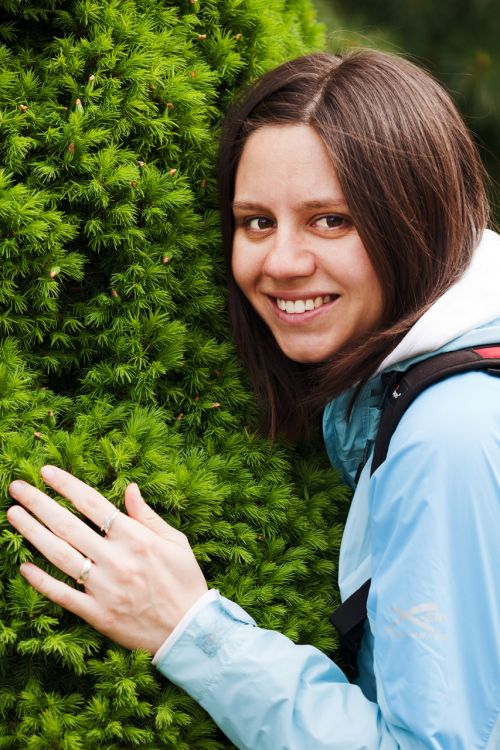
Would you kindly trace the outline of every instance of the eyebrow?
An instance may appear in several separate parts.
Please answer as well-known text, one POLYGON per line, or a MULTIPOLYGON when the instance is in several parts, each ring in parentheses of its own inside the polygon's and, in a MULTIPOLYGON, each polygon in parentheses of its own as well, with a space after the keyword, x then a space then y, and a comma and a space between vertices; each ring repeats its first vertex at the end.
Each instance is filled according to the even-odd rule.
MULTIPOLYGON (((301 208, 308 209, 343 208, 345 208, 347 204, 343 199, 325 197, 318 199, 307 201, 299 205, 301 208)), ((233 209, 260 211, 265 211, 269 209, 263 204, 251 201, 234 201, 232 204, 233 209)))

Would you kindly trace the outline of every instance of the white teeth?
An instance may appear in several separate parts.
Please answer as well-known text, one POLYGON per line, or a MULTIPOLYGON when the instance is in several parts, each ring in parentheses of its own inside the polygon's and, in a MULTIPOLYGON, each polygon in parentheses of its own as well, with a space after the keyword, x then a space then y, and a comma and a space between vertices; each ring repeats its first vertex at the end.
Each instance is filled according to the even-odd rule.
POLYGON ((290 314, 300 314, 317 308, 331 301, 332 299, 331 295, 326 295, 323 297, 319 296, 315 298, 300 299, 295 301, 289 300, 285 300, 281 298, 276 298, 276 302, 279 309, 290 314))

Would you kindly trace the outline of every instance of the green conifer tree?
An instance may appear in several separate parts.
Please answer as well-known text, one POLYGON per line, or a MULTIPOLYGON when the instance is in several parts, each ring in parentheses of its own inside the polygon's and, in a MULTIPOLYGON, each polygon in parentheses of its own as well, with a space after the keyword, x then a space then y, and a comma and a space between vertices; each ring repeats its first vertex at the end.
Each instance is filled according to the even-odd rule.
POLYGON ((27 586, 17 571, 21 561, 33 559, 50 569, 5 521, 8 483, 18 476, 42 487, 38 471, 46 461, 61 466, 96 487, 122 508, 125 485, 137 481, 145 497, 168 521, 186 532, 210 582, 250 611, 261 624, 331 652, 335 645, 327 616, 335 604, 334 577, 346 493, 336 477, 310 449, 269 443, 252 431, 256 407, 229 340, 213 172, 217 130, 223 110, 236 90, 272 65, 322 44, 322 31, 307 0, 0 0, 0 486, 0 748, 25 750, 113 750, 127 747, 213 750, 230 746, 203 711, 187 696, 155 673, 148 655, 119 648, 27 586))

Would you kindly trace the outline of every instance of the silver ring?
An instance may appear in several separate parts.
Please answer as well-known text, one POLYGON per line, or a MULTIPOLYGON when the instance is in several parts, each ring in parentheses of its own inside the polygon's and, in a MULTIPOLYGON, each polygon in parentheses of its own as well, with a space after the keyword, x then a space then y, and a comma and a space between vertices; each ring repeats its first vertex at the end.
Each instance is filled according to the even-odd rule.
POLYGON ((107 516, 104 520, 102 525, 100 529, 101 532, 104 532, 105 536, 108 533, 115 518, 119 515, 120 511, 116 508, 111 515, 107 516))
POLYGON ((81 571, 77 579, 77 584, 84 584, 88 579, 92 566, 92 562, 89 558, 85 558, 81 571))

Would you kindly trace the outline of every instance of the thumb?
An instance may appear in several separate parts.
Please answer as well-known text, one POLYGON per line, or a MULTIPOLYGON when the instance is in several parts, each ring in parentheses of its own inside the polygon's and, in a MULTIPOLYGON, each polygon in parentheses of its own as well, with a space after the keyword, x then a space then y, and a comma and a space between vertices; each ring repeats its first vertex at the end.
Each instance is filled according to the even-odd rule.
POLYGON ((129 516, 161 537, 171 542, 173 541, 178 543, 186 538, 184 534, 171 526, 158 515, 143 499, 137 484, 133 483, 128 485, 125 491, 125 505, 129 516))

